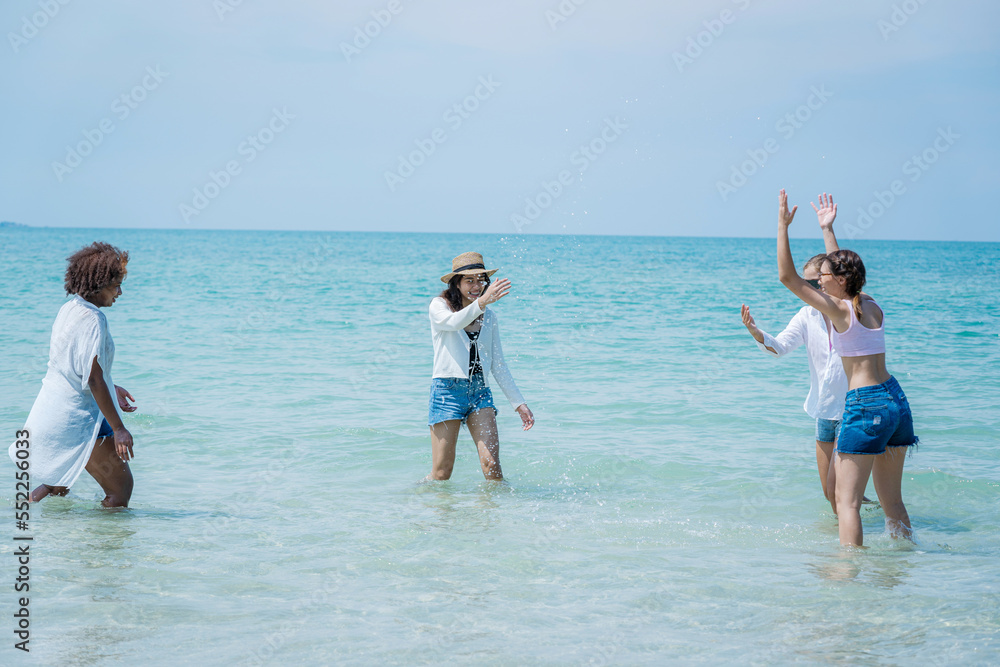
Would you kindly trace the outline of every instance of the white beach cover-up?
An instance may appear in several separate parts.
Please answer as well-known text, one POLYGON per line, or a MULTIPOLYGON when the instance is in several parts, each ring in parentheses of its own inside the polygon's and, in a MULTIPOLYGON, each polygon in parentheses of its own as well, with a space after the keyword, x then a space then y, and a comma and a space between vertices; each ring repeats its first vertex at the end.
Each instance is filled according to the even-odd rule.
MULTIPOLYGON (((48 369, 24 427, 29 433, 30 448, 29 469, 33 482, 56 486, 71 487, 84 470, 96 442, 102 419, 102 415, 88 384, 93 361, 97 357, 117 411, 117 399, 111 374, 115 351, 114 342, 109 332, 106 317, 96 306, 76 295, 61 307, 52 328, 48 369)), ((16 447, 13 443, 8 452, 15 462, 16 447)))

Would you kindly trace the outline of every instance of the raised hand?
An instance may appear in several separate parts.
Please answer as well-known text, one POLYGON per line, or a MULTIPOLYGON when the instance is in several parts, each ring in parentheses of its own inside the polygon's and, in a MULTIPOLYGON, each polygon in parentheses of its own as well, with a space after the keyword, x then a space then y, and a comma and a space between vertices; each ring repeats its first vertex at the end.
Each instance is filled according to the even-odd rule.
POLYGON ((503 278, 491 283, 484 294, 479 297, 480 306, 484 307, 499 300, 508 294, 511 285, 509 279, 503 278))
POLYGON ((743 323, 754 338, 754 339, 763 344, 764 340, 762 333, 756 325, 754 319, 751 315, 748 307, 742 303, 741 310, 742 319, 743 323))
POLYGON ((797 205, 792 208, 790 212, 788 209, 787 200, 787 195, 784 189, 781 189, 779 195, 779 225, 786 227, 791 224, 797 209, 797 205))
POLYGON ((137 408, 127 402, 130 400, 135 403, 135 400, 129 392, 123 388, 115 384, 116 395, 118 403, 121 409, 126 412, 134 412, 137 408))
POLYGON ((822 230, 831 229, 837 214, 837 205, 833 203, 832 196, 824 193, 819 196, 819 207, 810 202, 817 214, 819 224, 822 230))

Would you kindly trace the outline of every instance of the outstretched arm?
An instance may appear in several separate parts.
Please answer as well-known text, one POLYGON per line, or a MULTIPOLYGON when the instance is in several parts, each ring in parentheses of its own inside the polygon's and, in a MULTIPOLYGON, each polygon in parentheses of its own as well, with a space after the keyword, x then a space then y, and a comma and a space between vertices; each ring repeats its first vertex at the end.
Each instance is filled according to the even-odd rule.
POLYGON ((440 329, 447 331, 458 331, 469 325, 484 312, 479 299, 475 300, 470 304, 461 310, 453 312, 444 299, 435 298, 431 302, 429 309, 430 320, 440 329))
POLYGON ((754 320, 750 313, 749 309, 745 304, 741 304, 741 314, 743 323, 753 337, 758 343, 763 344, 764 342, 764 337, 761 331, 756 325, 754 320))
POLYGON ((495 316, 491 321, 492 332, 490 370, 504 394, 513 407, 517 409, 526 402, 520 392, 504 359, 498 324, 495 316))
POLYGON ((817 214, 819 224, 822 231, 825 245, 825 249, 828 254, 839 250, 839 245, 833 230, 833 225, 837 212, 837 205, 832 202, 832 195, 824 193, 819 196, 820 207, 810 202, 817 214))
POLYGON ((483 313, 486 306, 496 302, 508 294, 510 287, 510 280, 503 278, 494 282, 488 287, 483 295, 461 310, 454 313, 443 299, 434 298, 429 308, 430 319, 440 330, 455 331, 463 329, 483 313))
POLYGON ((772 347, 766 345, 764 334, 756 325, 754 319, 750 313, 749 309, 745 304, 741 304, 741 310, 742 320, 744 325, 748 330, 754 339, 768 351, 776 355, 779 353, 772 347))
POLYGON ((782 189, 779 194, 779 219, 777 245, 777 251, 779 279, 786 287, 807 304, 815 308, 832 319, 836 322, 842 321, 849 315, 842 305, 841 299, 834 299, 825 293, 814 288, 798 274, 791 253, 788 235, 788 228, 792 222, 798 206, 794 206, 789 212, 786 192, 782 189))
POLYGON ((806 343, 806 327, 803 318, 803 309, 798 312, 781 332, 774 337, 757 327, 748 307, 744 304, 742 308, 743 323, 757 342, 760 349, 768 352, 775 357, 781 357, 794 350, 806 343))

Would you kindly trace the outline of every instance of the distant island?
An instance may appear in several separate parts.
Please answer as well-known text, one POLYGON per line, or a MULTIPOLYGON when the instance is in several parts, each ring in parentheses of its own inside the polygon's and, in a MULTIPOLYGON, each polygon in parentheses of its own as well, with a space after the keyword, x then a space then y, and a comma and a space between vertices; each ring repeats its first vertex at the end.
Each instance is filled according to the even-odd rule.
POLYGON ((2 221, 4 222, 0 222, 0 228, 26 228, 30 226, 24 224, 6 221, 2 221))

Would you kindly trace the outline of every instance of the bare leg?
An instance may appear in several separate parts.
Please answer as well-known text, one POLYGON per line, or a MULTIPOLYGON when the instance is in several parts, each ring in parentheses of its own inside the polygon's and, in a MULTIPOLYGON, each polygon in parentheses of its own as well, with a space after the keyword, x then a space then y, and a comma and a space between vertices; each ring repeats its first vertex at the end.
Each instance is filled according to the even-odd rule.
POLYGON ((874 485, 886 517, 886 529, 893 538, 903 537, 912 540, 912 532, 908 514, 901 496, 901 481, 907 447, 897 447, 889 446, 884 453, 875 457, 873 469, 873 477, 874 485))
POLYGON ((443 421, 430 426, 430 430, 432 442, 432 473, 425 479, 436 480, 448 480, 452 474, 456 453, 456 445, 461 426, 461 419, 443 421))
POLYGON ((120 459, 115 450, 114 437, 98 438, 87 465, 86 469, 100 485, 107 495, 102 502, 103 507, 127 507, 132 493, 134 482, 128 463, 120 459))
POLYGON ((816 440, 816 452, 817 466, 824 495, 831 504, 832 509, 835 515, 837 512, 835 495, 836 485, 836 478, 834 464, 834 450, 835 446, 833 442, 827 442, 816 440))
POLYGON ((499 439, 494 410, 490 407, 473 412, 467 419, 467 425, 473 438, 476 443, 484 476, 487 480, 502 480, 503 478, 499 457, 499 439))
MULTIPOLYGON (((817 446, 830 447, 829 457, 828 470, 825 480, 824 491, 833 508, 834 514, 837 514, 836 505, 836 479, 835 464, 836 452, 835 443, 824 443, 817 440, 817 446)), ((866 504, 872 502, 867 496, 863 496, 862 502, 866 504)), ((817 461, 819 466, 822 466, 819 450, 817 450, 817 461)), ((823 467, 820 467, 821 472, 823 467)))
POLYGON ((863 545, 863 533, 860 515, 860 509, 866 486, 876 457, 871 455, 847 454, 838 452, 836 458, 836 497, 839 521, 840 545, 845 546, 851 545, 859 547, 863 545))

